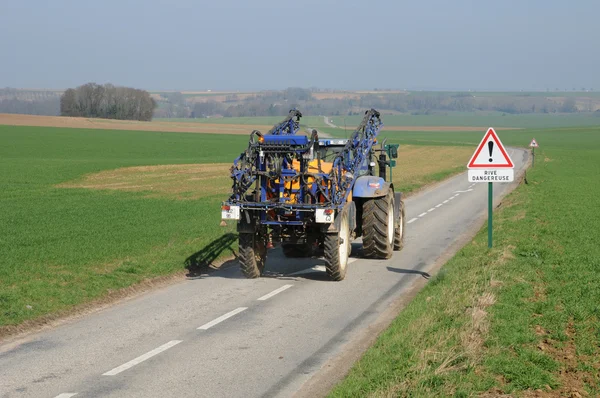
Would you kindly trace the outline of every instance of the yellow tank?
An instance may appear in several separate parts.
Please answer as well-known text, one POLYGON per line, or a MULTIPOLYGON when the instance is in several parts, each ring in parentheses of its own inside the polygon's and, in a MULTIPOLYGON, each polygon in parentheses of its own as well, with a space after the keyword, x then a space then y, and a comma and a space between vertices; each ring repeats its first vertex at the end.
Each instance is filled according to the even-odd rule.
MULTIPOLYGON (((329 162, 321 161, 321 172, 327 174, 331 172, 333 163, 329 162)), ((308 173, 318 173, 318 160, 313 160, 308 163, 308 173)), ((294 159, 291 166, 298 172, 300 172, 300 162, 294 159)), ((299 179, 295 179, 291 184, 292 189, 300 189, 300 183, 299 179)), ((293 203, 297 203, 296 195, 292 194, 291 200, 288 202, 293 203)), ((307 181, 310 185, 314 181, 314 177, 308 177, 307 181)), ((289 193, 279 193, 283 197, 289 197, 289 193)), ((274 183, 279 184, 279 179, 276 179, 274 183)), ((289 189, 290 187, 287 183, 285 188, 289 189)), ((351 200, 351 198, 348 199, 351 200)))

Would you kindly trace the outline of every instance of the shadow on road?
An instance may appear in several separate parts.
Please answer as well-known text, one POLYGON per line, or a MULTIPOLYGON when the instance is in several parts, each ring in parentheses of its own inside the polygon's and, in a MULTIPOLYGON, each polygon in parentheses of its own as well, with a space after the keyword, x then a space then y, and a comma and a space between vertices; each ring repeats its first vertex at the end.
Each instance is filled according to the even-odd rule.
POLYGON ((390 267, 386 267, 389 271, 398 273, 411 274, 415 274, 423 276, 425 279, 429 279, 431 275, 426 272, 410 269, 403 269, 390 267))
MULTIPOLYGON (((239 268, 238 255, 232 246, 238 240, 238 234, 229 233, 222 236, 186 259, 184 264, 188 272, 186 276, 192 279, 201 279, 208 276, 230 279, 246 279, 239 268), (235 257, 219 265, 214 264, 215 260, 228 255, 235 257)), ((325 271, 325 262, 320 254, 312 257, 304 257, 298 258, 286 257, 280 247, 276 247, 268 251, 266 265, 261 277, 288 280, 306 279, 320 281, 330 281, 325 271)), ((351 257, 361 258, 362 245, 353 243, 351 257)))
POLYGON ((207 274, 222 269, 226 268, 237 263, 237 254, 232 247, 233 243, 237 241, 239 235, 232 233, 228 233, 215 240, 201 250, 193 254, 186 259, 184 263, 186 268, 189 272, 185 275, 192 278, 201 276, 203 274, 207 274), (214 261, 221 256, 228 253, 235 257, 235 259, 227 261, 218 267, 213 266, 214 261))

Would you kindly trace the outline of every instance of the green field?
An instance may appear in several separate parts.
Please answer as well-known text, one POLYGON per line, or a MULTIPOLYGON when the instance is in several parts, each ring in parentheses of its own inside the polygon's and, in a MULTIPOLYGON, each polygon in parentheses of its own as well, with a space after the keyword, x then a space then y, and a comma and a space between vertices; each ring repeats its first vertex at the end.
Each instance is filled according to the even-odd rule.
MULTIPOLYGON (((185 271, 186 260, 228 232, 234 232, 234 226, 220 227, 220 202, 226 198, 229 190, 228 166, 247 146, 247 136, 100 130, 0 126, 0 139, 4 144, 0 149, 0 206, 0 307, 0 335, 22 322, 67 310, 73 306, 99 298, 148 278, 185 271), (180 165, 164 168, 154 167, 132 168, 153 165, 180 165), (205 172, 193 164, 206 164, 205 172)), ((414 190, 425 184, 440 180, 463 164, 464 148, 445 148, 438 152, 445 157, 432 168, 422 167, 420 161, 399 160, 404 173, 393 174, 399 189, 414 190)), ((217 253, 222 257, 231 255, 238 245, 234 239, 229 248, 217 253)), ((411 153, 420 158, 424 150, 413 148, 399 153, 411 153)))
MULTIPOLYGON (((496 91, 422 91, 410 91, 409 94, 420 95, 429 95, 433 96, 442 95, 462 95, 467 93, 479 97, 496 97, 500 96, 507 97, 511 96, 518 97, 585 97, 600 98, 600 91, 575 91, 571 90, 567 91, 563 90, 558 91, 553 90, 551 91, 508 91, 504 92, 496 91)), ((385 91, 380 93, 385 94, 385 91)))
MULTIPOLYGON (((382 115, 385 131, 385 125, 390 126, 459 126, 490 127, 499 128, 503 127, 522 128, 540 128, 586 126, 595 126, 600 125, 600 112, 572 114, 525 114, 515 115, 492 112, 488 113, 465 113, 454 112, 446 114, 418 115, 382 115)), ((345 116, 346 126, 356 127, 362 121, 362 116, 345 116)), ((343 130, 344 124, 344 116, 332 116, 333 123, 343 130)))
POLYGON ((226 146, 221 135, 158 133, 0 126, 0 137, 4 144, 0 149, 0 206, 0 253, 0 327, 60 310, 152 276, 160 275, 183 269, 185 259, 221 235, 219 206, 223 196, 210 196, 198 201, 171 200, 167 198, 146 198, 142 192, 126 192, 55 188, 55 184, 75 179, 85 174, 127 166, 165 164, 230 162, 247 146, 247 136, 228 136, 226 146))
MULTIPOLYGON (((352 369, 348 377, 329 394, 333 397, 398 396, 424 397, 437 396, 469 397, 480 396, 600 396, 600 193, 597 177, 600 173, 600 127, 580 128, 502 132, 500 136, 505 145, 526 146, 533 135, 539 143, 535 166, 527 172, 527 184, 522 184, 504 200, 494 217, 494 248, 487 250, 487 226, 431 279, 424 288, 352 369)), ((431 142, 446 137, 454 141, 467 141, 469 134, 434 133, 425 135, 431 142)), ((471 144, 479 143, 482 134, 471 136, 471 144)))
MULTIPOLYGON (((277 116, 275 117, 238 117, 216 118, 154 118, 153 121, 168 122, 181 122, 196 123, 219 124, 228 124, 253 125, 274 125, 283 121, 285 117, 283 116, 277 116)), ((318 116, 305 116, 300 119, 301 126, 307 126, 317 128, 326 126, 322 117, 318 116)))

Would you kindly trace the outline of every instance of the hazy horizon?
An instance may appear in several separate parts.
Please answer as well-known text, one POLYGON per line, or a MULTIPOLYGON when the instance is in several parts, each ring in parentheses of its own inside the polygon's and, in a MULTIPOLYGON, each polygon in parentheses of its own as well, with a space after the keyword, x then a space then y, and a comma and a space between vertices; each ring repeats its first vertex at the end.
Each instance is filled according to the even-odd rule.
POLYGON ((101 3, 87 4, 71 0, 48 2, 37 0, 5 1, 0 5, 1 62, 0 87, 51 89, 63 89, 91 82, 141 88, 151 91, 254 91, 294 87, 357 90, 385 89, 487 91, 568 91, 600 88, 600 54, 594 50, 600 3, 584 0, 571 4, 555 1, 505 1, 499 4, 470 1, 447 2, 347 1, 341 6, 332 1, 285 2, 273 0, 256 0, 250 4, 224 0, 219 3, 187 0, 165 1, 107 0, 101 3))

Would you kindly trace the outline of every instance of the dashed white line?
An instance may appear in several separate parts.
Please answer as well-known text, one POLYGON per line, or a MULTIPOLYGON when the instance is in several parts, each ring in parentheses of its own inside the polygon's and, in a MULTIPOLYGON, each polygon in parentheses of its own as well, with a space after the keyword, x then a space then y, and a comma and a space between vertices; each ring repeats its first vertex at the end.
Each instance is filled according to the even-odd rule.
POLYGON ((449 200, 445 200, 441 203, 445 204, 449 202, 449 200))
POLYGON ((291 284, 287 284, 257 299, 257 300, 262 301, 266 300, 288 289, 293 286, 291 284))
MULTIPOLYGON (((321 265, 317 265, 310 268, 305 269, 288 274, 288 276, 294 276, 311 273, 318 272, 324 272, 326 271, 326 267, 321 265)), ((357 259, 351 258, 347 260, 349 261, 348 262, 354 261, 357 259)))
POLYGON ((454 199, 455 197, 454 196, 447 199, 449 200, 449 201, 454 199))
POLYGON ((412 219, 408 221, 407 220, 407 224, 409 224, 413 222, 418 220, 418 218, 414 218, 412 219))
POLYGON ((457 193, 464 193, 473 191, 472 187, 471 189, 464 190, 464 191, 462 190, 454 191, 455 193, 459 192, 457 193))
POLYGON ((76 393, 62 393, 58 395, 54 398, 69 398, 74 396, 78 394, 76 393))
POLYGON ((435 208, 431 208, 426 212, 430 212, 435 210, 435 208))
POLYGON ((438 208, 441 207, 443 204, 439 204, 434 207, 438 208))
POLYGON ((247 309, 247 307, 240 307, 223 315, 197 328, 197 329, 202 330, 206 330, 213 326, 214 326, 221 322, 247 309))
POLYGON ((425 212, 423 213, 422 213, 417 217, 422 217, 426 215, 428 213, 425 212))
POLYGON ((103 375, 112 376, 124 371, 152 357, 178 344, 182 342, 181 340, 174 340, 169 342, 134 359, 126 363, 107 372, 103 373, 103 375))

